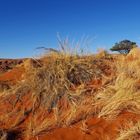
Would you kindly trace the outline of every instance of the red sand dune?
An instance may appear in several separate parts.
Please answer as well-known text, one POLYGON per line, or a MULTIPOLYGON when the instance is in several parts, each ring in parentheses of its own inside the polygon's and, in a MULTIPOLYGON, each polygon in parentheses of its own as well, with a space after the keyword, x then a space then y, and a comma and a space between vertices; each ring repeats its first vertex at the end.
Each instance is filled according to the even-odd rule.
MULTIPOLYGON (((124 111, 115 118, 117 119, 111 120, 106 120, 102 118, 99 118, 91 116, 85 120, 80 121, 70 126, 56 127, 54 126, 51 131, 45 132, 30 139, 33 140, 115 140, 115 139, 119 132, 118 130, 124 126, 126 126, 130 120, 131 121, 135 122, 140 119, 140 115, 134 113, 126 112, 124 111)), ((30 121, 34 116, 31 112, 33 104, 33 102, 31 99, 31 93, 29 92, 27 93, 20 96, 20 94, 18 99, 17 101, 17 96, 13 95, 9 97, 9 101, 3 97, 1 97, 0 102, 0 129, 6 130, 11 129, 12 129, 12 126, 16 126, 13 130, 20 131, 25 130, 28 126, 30 122, 30 121), (10 116, 6 116, 8 112, 11 112, 10 116)), ((15 84, 23 79, 23 75, 25 71, 25 70, 22 66, 18 66, 9 71, 6 72, 0 75, 0 81, 8 81, 12 84, 15 84)), ((100 79, 95 79, 89 83, 88 82, 86 86, 90 89, 91 88, 95 90, 97 90, 107 81, 103 81, 100 79)), ((53 114, 45 113, 46 112, 43 108, 39 108, 37 112, 36 124, 40 124, 41 122, 41 117, 45 114, 46 114, 48 118, 53 119, 55 119, 54 118, 53 114)), ((61 101, 63 102, 60 101, 60 106, 64 106, 65 111, 68 107, 67 103, 64 104, 65 100, 61 101)), ((76 90, 77 87, 75 87, 71 90, 76 90)), ((28 139, 23 137, 19 139, 28 139)), ((108 73, 110 74, 110 72, 108 69, 108 73)))
POLYGON ((8 71, 0 75, 0 81, 7 82, 15 83, 16 85, 17 81, 22 80, 23 77, 22 77, 25 71, 24 67, 20 66, 18 67, 16 67, 11 70, 8 71))
POLYGON ((124 112, 118 116, 115 120, 109 121, 105 120, 101 118, 95 118, 95 117, 88 119, 83 123, 84 122, 80 122, 76 124, 69 127, 59 128, 57 128, 50 132, 41 136, 31 139, 33 140, 37 140, 35 139, 42 140, 107 140, 107 139, 111 140, 115 140, 116 137, 118 133, 118 130, 124 126, 125 126, 131 121, 135 122, 140 119, 140 115, 139 115, 132 113, 126 112, 124 112))

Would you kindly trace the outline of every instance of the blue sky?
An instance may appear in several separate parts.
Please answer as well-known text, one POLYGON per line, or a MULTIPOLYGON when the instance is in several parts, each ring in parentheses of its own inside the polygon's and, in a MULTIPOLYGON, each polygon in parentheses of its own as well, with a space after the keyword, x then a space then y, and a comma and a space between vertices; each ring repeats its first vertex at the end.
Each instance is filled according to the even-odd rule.
POLYGON ((56 48, 58 47, 57 42, 57 33, 59 33, 62 38, 69 37, 70 41, 77 41, 87 37, 90 38, 90 50, 86 45, 86 49, 95 52, 98 48, 102 48, 109 49, 114 43, 124 39, 129 39, 136 42, 140 45, 140 0, 0 0, 0 57, 13 58, 30 57, 34 56, 39 53, 35 48, 42 46, 56 48))

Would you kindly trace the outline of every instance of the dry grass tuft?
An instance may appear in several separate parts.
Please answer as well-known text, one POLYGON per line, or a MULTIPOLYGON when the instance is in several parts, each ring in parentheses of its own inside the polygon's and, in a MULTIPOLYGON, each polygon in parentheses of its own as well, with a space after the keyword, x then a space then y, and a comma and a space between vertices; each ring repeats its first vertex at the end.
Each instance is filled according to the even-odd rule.
POLYGON ((140 134, 140 122, 139 120, 136 124, 132 123, 133 122, 129 123, 129 127, 128 127, 124 129, 120 130, 120 133, 117 139, 115 140, 135 140, 139 138, 140 134))
POLYGON ((140 71, 139 73, 140 65, 140 59, 137 59, 132 61, 128 61, 126 57, 121 57, 117 63, 117 77, 114 83, 114 85, 111 85, 107 88, 106 88, 104 92, 96 96, 99 97, 99 102, 103 103, 103 106, 98 116, 100 117, 111 118, 115 117, 122 111, 126 109, 132 112, 140 113, 140 105, 139 107, 140 99, 140 93, 138 85, 137 87, 137 83, 139 80, 140 71), (107 93, 108 92, 110 93, 107 93))

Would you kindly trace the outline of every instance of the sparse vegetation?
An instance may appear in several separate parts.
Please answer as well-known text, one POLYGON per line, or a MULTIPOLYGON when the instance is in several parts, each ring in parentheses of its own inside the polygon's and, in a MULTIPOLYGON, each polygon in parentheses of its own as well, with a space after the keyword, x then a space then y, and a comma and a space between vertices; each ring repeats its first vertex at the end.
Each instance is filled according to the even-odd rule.
MULTIPOLYGON (((140 82, 139 80, 140 58, 132 54, 136 52, 132 50, 131 56, 131 60, 129 55, 115 55, 109 54, 105 51, 101 51, 95 55, 81 55, 76 53, 74 54, 63 50, 57 51, 50 49, 43 57, 36 59, 28 59, 24 61, 22 65, 20 65, 19 69, 23 69, 23 74, 19 74, 23 79, 11 86, 7 89, 1 90, 0 103, 0 121, 1 135, 1 139, 8 137, 10 132, 14 132, 14 137, 19 138, 17 137, 28 139, 35 138, 44 135, 49 136, 49 132, 54 132, 60 129, 59 133, 63 130, 68 129, 73 130, 77 129, 77 133, 81 136, 84 132, 84 137, 89 136, 92 140, 93 136, 92 134, 97 132, 99 124, 103 132, 105 128, 101 126, 105 124, 108 128, 110 123, 114 120, 115 130, 111 130, 115 135, 110 135, 106 132, 99 138, 108 140, 115 139, 135 139, 139 133, 139 123, 138 119, 135 119, 135 125, 123 131, 119 130, 120 126, 115 124, 115 121, 125 112, 131 113, 140 116, 140 82), (91 119, 95 120, 94 124, 87 122, 91 119), (76 124, 80 123, 80 125, 76 124)), ((126 125, 125 121, 120 121, 120 125, 126 125)))

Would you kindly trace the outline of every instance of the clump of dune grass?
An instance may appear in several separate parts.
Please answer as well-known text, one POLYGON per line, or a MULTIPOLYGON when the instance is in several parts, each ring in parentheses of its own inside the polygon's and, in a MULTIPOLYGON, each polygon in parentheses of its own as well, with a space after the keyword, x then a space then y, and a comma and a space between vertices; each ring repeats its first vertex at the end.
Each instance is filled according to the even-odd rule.
MULTIPOLYGON (((103 93, 100 93, 99 102, 103 103, 102 104, 102 108, 98 116, 100 117, 111 118, 115 117, 121 112, 124 110, 127 110, 133 112, 140 113, 140 104, 139 106, 140 100, 140 91, 138 87, 136 86, 138 81, 139 81, 140 71, 139 73, 140 65, 140 60, 139 58, 132 61, 128 61, 127 58, 127 57, 122 56, 124 57, 119 58, 119 60, 117 63, 117 77, 114 83, 114 85, 110 85, 103 93), (109 91, 111 93, 106 93, 109 91)), ((99 96, 98 94, 97 97, 99 96)))
POLYGON ((56 102, 65 94, 69 95, 67 96, 69 101, 72 100, 71 96, 69 93, 69 89, 73 87, 75 85, 79 85, 83 83, 85 83, 91 80, 92 78, 96 73, 96 70, 94 73, 93 69, 92 60, 87 59, 83 59, 79 57, 75 56, 68 56, 61 54, 50 54, 52 55, 42 58, 42 66, 37 68, 32 68, 31 71, 28 72, 28 78, 26 82, 28 82, 30 86, 30 87, 33 91, 33 96, 39 97, 41 101, 42 104, 47 105, 49 109, 50 109, 55 106, 56 102))
POLYGON ((127 128, 120 129, 120 133, 118 137, 117 136, 116 140, 135 140, 139 138, 140 132, 140 121, 138 121, 138 122, 134 124, 133 122, 129 123, 127 128))
POLYGON ((67 52, 64 48, 66 47, 63 45, 61 45, 62 47, 61 51, 56 50, 52 49, 47 49, 49 52, 40 59, 40 61, 36 60, 36 61, 39 65, 36 67, 30 63, 28 67, 27 73, 27 77, 26 81, 31 89, 33 93, 33 97, 38 97, 36 98, 39 102, 40 99, 40 103, 46 105, 48 108, 48 110, 51 110, 51 108, 55 107, 59 99, 65 95, 68 97, 66 97, 69 103, 72 103, 76 101, 79 97, 79 92, 77 96, 69 90, 73 88, 73 87, 88 83, 88 82, 97 77, 102 77, 103 72, 103 68, 100 68, 100 63, 104 63, 99 59, 98 59, 94 56, 90 55, 89 57, 88 55, 84 56, 77 53, 73 53, 67 52))

